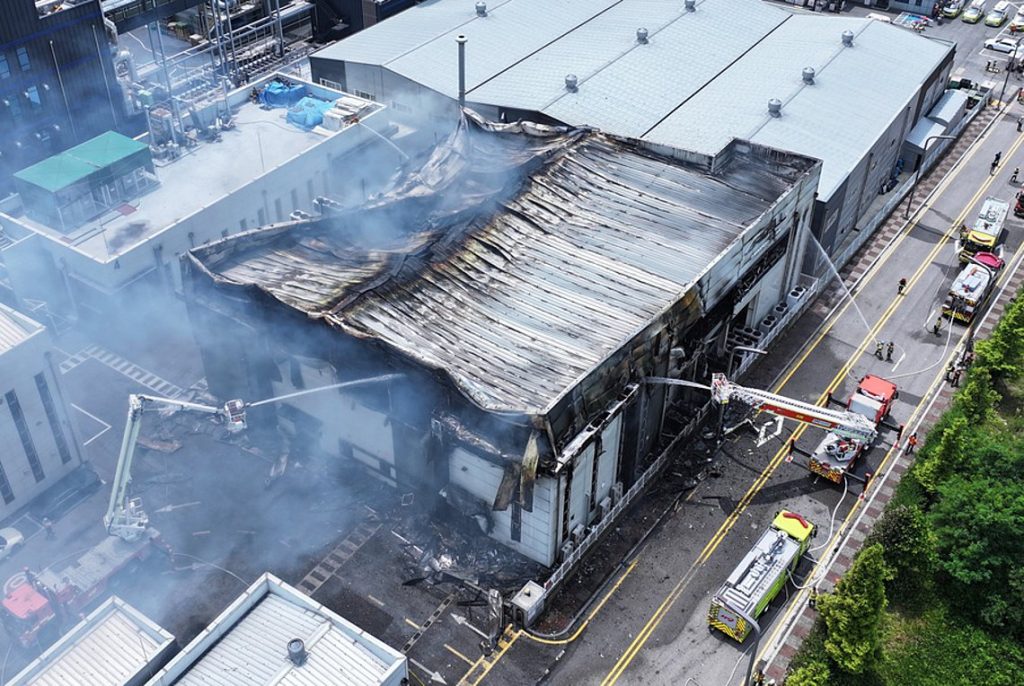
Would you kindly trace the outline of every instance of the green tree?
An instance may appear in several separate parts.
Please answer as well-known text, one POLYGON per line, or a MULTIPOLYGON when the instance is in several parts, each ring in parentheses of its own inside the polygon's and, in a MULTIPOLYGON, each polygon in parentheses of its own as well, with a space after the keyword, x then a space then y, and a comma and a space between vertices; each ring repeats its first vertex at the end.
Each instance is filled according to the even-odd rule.
POLYGON ((816 660, 808 663, 800 667, 789 674, 785 681, 786 686, 829 686, 832 682, 831 670, 826 662, 816 660))
POLYGON ((979 425, 987 421, 1000 398, 999 393, 993 389, 992 375, 987 367, 981 365, 971 371, 966 382, 957 395, 956 406, 961 411, 968 422, 974 425, 979 425))
POLYGON ((948 591, 952 600, 989 626, 1024 636, 1024 574, 1018 569, 1024 557, 1024 482, 1005 476, 1001 478, 972 478, 958 475, 950 478, 938 491, 939 498, 930 515, 937 540, 937 550, 940 569, 949 577, 948 591))
POLYGON ((863 674, 872 670, 880 660, 883 635, 882 624, 886 605, 885 584, 890 575, 884 560, 884 551, 881 545, 875 544, 862 550, 844 577, 839 581, 834 592, 821 598, 818 603, 819 613, 827 628, 825 651, 841 670, 851 674, 863 674))
POLYGON ((919 508, 910 506, 889 506, 875 525, 865 545, 882 544, 886 565, 893 574, 887 586, 889 597, 910 602, 917 598, 927 585, 936 569, 936 539, 928 521, 919 508))
POLYGON ((967 459, 970 449, 970 423, 962 414, 950 412, 947 420, 933 430, 919 460, 915 474, 920 483, 930 492, 936 491, 941 483, 967 459), (935 430, 939 432, 935 438, 935 430))

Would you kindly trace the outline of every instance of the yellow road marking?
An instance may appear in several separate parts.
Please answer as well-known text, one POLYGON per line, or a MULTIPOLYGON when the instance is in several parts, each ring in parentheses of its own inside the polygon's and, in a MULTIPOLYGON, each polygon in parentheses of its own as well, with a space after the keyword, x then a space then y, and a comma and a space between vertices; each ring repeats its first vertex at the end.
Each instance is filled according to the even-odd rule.
MULTIPOLYGON (((610 686, 615 683, 660 623, 699 567, 707 560, 734 525, 755 495, 764 485, 781 462, 786 452, 786 444, 784 444, 705 547, 702 552, 654 613, 602 682, 602 686, 610 686)), ((828 394, 834 390, 863 353, 867 344, 874 339, 875 334, 885 325, 897 308, 923 274, 934 258, 963 221, 970 209, 995 180, 994 174, 984 182, 955 221, 936 244, 909 280, 903 296, 896 296, 880 317, 818 399, 818 403, 822 402, 828 394)), ((834 317, 832 321, 810 347, 778 386, 784 385, 817 346, 846 310, 849 302, 834 317)), ((808 426, 802 425, 791 433, 790 440, 798 440, 808 426)), ((1015 141, 1007 157, 1012 156, 1024 141, 1024 135, 1015 141)), ((902 242, 918 224, 916 220, 907 227, 898 242, 902 242)), ((915 214, 920 216, 934 205, 933 201, 922 206, 915 214)), ((887 260, 896 251, 894 245, 880 262, 887 260)), ((971 156, 981 146, 978 140, 969 152, 971 156)), ((873 264, 871 274, 877 274, 878 270, 873 264)))
POLYGON ((468 664, 472 666, 474 665, 474 661, 471 660, 466 656, 456 649, 449 645, 450 644, 444 643, 444 648, 454 655, 468 664))
POLYGON ((383 608, 384 607, 384 603, 380 600, 372 595, 367 594, 367 598, 379 606, 383 608))
POLYGON ((420 631, 423 629, 421 627, 408 618, 404 618, 405 623, 407 624, 413 628, 418 631, 420 631))
POLYGON ((485 663, 484 669, 477 679, 473 682, 471 686, 477 686, 483 680, 493 667, 515 643, 523 632, 519 630, 512 634, 511 638, 502 646, 496 656, 490 661, 485 663))
POLYGON ((570 643, 576 640, 582 633, 593 618, 594 618, 633 570, 641 558, 637 556, 612 587, 588 616, 585 620, 571 636, 565 639, 547 639, 524 632, 524 636, 529 639, 536 642, 549 645, 562 645, 570 643))
MULTIPOLYGON (((801 595, 808 593, 806 589, 798 592, 787 608, 785 613, 776 621, 772 631, 767 640, 761 643, 766 646, 764 650, 768 650, 781 630, 798 606, 801 595)), ((905 426, 910 427, 916 422, 921 411, 926 407, 925 401, 929 399, 943 380, 944 370, 941 365, 928 389, 914 409, 905 426)), ((850 521, 864 503, 858 499, 825 549, 831 549, 839 535, 845 531, 850 521)), ((876 474, 882 474, 889 461, 900 454, 898 440, 890 449, 876 470, 876 474)), ((1007 263, 1008 267, 1016 262, 1024 250, 1024 241, 1007 263)), ((972 329, 967 327, 961 334, 953 351, 964 343, 972 329)), ((996 286, 1001 286, 1004 281, 1009 278, 1010 269, 1008 268, 997 279, 996 286)), ((808 576, 812 578, 821 564, 820 560, 812 568, 808 576)), ((763 651, 759 657, 764 657, 763 651)))

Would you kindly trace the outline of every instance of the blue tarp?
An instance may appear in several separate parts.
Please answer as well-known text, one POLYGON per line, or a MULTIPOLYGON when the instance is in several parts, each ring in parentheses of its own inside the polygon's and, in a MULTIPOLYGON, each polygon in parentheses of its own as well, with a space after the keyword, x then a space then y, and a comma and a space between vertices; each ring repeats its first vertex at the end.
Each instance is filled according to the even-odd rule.
POLYGON ((322 123, 324 113, 333 106, 333 101, 325 101, 310 97, 304 97, 288 110, 287 116, 287 120, 292 123, 305 129, 311 129, 322 123))
POLYGON ((275 80, 266 85, 260 95, 260 99, 262 103, 270 107, 288 107, 296 103, 305 96, 305 87, 301 85, 286 85, 283 83, 275 80))

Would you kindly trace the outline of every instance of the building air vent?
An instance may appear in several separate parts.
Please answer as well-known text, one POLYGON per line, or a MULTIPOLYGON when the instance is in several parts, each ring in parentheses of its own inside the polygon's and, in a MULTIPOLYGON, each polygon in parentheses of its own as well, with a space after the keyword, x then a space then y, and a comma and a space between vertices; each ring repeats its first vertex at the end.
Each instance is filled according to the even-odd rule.
POLYGON ((636 31, 637 42, 641 44, 648 44, 648 30, 645 28, 638 28, 636 31))
POLYGON ((771 98, 768 103, 768 110, 770 115, 774 117, 781 117, 782 101, 776 98, 771 98))
POLYGON ((289 660, 295 665, 300 667, 305 664, 307 657, 307 653, 303 639, 296 638, 290 640, 287 644, 287 652, 289 660))
POLYGON ((815 77, 815 69, 811 67, 805 67, 802 71, 802 78, 804 83, 809 84, 813 84, 815 77))
POLYGON ((475 4, 476 15, 483 17, 487 16, 487 6, 485 2, 480 1, 475 4))
POLYGON ((696 8, 696 0, 684 0, 684 4, 686 11, 693 12, 696 8))
POLYGON ((578 80, 576 74, 567 74, 565 77, 565 87, 567 91, 573 92, 577 92, 578 88, 578 80))
POLYGON ((854 36, 855 34, 850 30, 845 30, 842 34, 842 42, 844 46, 851 47, 853 46, 854 36))

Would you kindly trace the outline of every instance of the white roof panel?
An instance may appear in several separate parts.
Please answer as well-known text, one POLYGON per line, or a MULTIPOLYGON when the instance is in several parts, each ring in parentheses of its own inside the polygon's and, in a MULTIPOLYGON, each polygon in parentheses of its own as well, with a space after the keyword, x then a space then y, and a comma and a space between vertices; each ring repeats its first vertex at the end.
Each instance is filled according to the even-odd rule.
POLYGON ((626 0, 552 46, 511 68, 468 96, 469 101, 500 105, 511 99, 509 106, 541 111, 557 120, 577 125, 590 125, 615 134, 640 137, 707 84, 789 16, 787 12, 761 2, 746 4, 739 13, 734 0, 701 0, 695 12, 686 12, 681 3, 638 0, 626 0), (564 74, 575 73, 580 81, 577 93, 570 93, 564 89, 564 74), (642 45, 636 42, 635 30, 642 25, 649 29, 649 43, 642 45), (517 94, 517 88, 534 94, 532 104, 517 94))
POLYGON ((385 683, 397 683, 405 674, 405 656, 269 574, 265 574, 218 617, 157 675, 149 682, 149 686, 376 686, 385 683), (308 656, 302 665, 295 665, 288 657, 287 644, 294 639, 302 639, 308 656))
POLYGON ((69 686, 79 684, 94 686, 121 686, 136 678, 147 669, 153 661, 172 645, 174 638, 135 609, 117 597, 112 597, 76 626, 66 635, 9 682, 6 686, 69 686))
POLYGON ((42 325, 12 309, 0 303, 0 353, 10 350, 44 329, 42 325))

